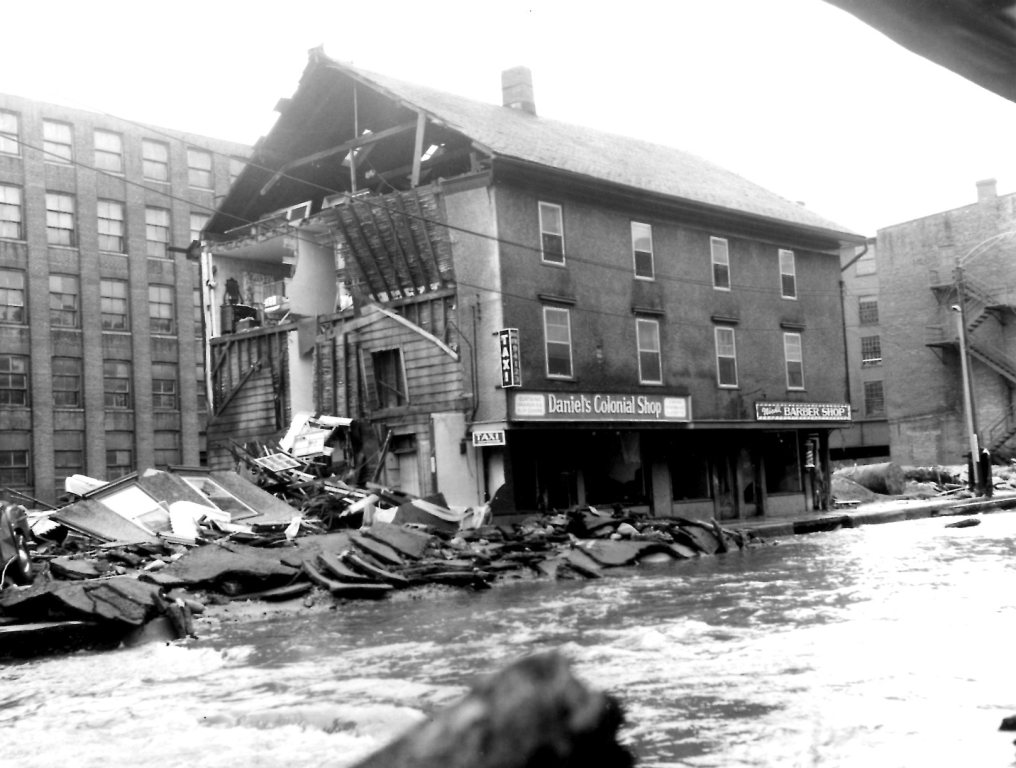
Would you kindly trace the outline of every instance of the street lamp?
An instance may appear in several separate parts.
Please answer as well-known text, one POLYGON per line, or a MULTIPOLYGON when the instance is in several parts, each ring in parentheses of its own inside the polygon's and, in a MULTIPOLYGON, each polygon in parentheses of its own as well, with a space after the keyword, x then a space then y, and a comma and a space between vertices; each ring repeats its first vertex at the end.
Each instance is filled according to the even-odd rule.
POLYGON ((980 489, 980 476, 978 438, 974 424, 974 417, 968 365, 965 318, 962 306, 957 304, 950 307, 956 313, 957 329, 960 349, 961 369, 965 415, 970 444, 971 467, 974 489, 980 489))

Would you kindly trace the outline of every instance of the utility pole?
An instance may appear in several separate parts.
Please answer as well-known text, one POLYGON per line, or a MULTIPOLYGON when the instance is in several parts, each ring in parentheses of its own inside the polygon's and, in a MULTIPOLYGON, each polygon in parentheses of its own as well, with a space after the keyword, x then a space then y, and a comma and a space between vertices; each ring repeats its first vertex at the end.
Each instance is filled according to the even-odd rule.
POLYGON ((969 439, 971 460, 970 464, 974 488, 979 491, 981 487, 980 476, 978 439, 974 422, 974 415, 968 361, 965 318, 963 307, 962 279, 960 279, 960 304, 952 305, 951 309, 957 313, 956 317, 960 351, 964 406, 969 439))

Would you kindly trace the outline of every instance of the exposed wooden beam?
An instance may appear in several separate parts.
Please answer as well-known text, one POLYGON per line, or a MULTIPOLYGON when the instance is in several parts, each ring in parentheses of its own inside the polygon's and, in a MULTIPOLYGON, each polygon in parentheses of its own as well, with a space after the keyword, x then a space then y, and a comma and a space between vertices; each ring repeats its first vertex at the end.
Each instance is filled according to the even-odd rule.
POLYGON ((373 287, 368 270, 368 266, 361 257, 358 249, 351 236, 350 230, 347 227, 342 217, 341 212, 337 212, 336 220, 348 245, 354 260, 356 261, 362 275, 367 284, 368 291, 372 296, 374 293, 373 287))
POLYGON ((418 123, 414 121, 377 132, 360 136, 337 146, 311 154, 284 164, 269 180, 261 189, 260 194, 265 195, 282 177, 295 168, 315 162, 390 138, 415 128, 418 123))
MULTIPOLYGON (((430 266, 423 257, 414 237, 412 229, 408 222, 411 215, 406 208, 404 195, 397 195, 400 212, 399 220, 406 229, 407 240, 413 249, 413 257, 423 273, 426 283, 425 287, 429 289, 431 285, 434 281, 431 274, 430 266)), ((425 227, 425 222, 420 223, 425 227)))
MULTIPOLYGON (((362 240, 371 258, 378 276, 388 297, 392 298, 392 290, 385 276, 384 271, 381 266, 378 255, 375 251, 355 209, 355 201, 353 201, 347 207, 351 217, 359 232, 362 240)), ((369 279, 369 275, 365 272, 365 277, 369 279)), ((362 263, 358 258, 358 263, 362 263)))
POLYGON ((426 124, 426 115, 421 111, 417 117, 412 174, 411 179, 411 187, 415 188, 419 185, 421 161, 423 150, 423 143, 426 124))

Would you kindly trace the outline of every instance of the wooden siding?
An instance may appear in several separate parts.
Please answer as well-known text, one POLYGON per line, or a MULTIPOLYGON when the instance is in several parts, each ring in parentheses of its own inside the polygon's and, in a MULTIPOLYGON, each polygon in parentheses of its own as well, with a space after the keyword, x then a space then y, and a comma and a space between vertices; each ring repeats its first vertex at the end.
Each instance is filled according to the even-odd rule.
POLYGON ((217 469, 231 467, 233 463, 230 451, 231 441, 242 444, 252 441, 276 440, 288 425, 291 418, 288 394, 288 367, 287 336, 294 328, 292 324, 259 331, 228 336, 213 340, 211 345, 213 394, 212 413, 208 426, 208 465, 217 469))

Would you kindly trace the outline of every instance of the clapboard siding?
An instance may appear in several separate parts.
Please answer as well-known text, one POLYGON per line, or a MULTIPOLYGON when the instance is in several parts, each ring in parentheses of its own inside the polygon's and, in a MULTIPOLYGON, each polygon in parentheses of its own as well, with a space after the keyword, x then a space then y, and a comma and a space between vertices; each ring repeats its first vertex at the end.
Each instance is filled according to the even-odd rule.
POLYGON ((277 439, 292 418, 287 397, 288 379, 287 333, 294 332, 291 325, 244 334, 236 334, 213 342, 211 351, 213 364, 212 376, 214 399, 208 430, 208 463, 215 469, 233 466, 230 448, 233 442, 243 445, 252 442, 267 442, 277 439))

